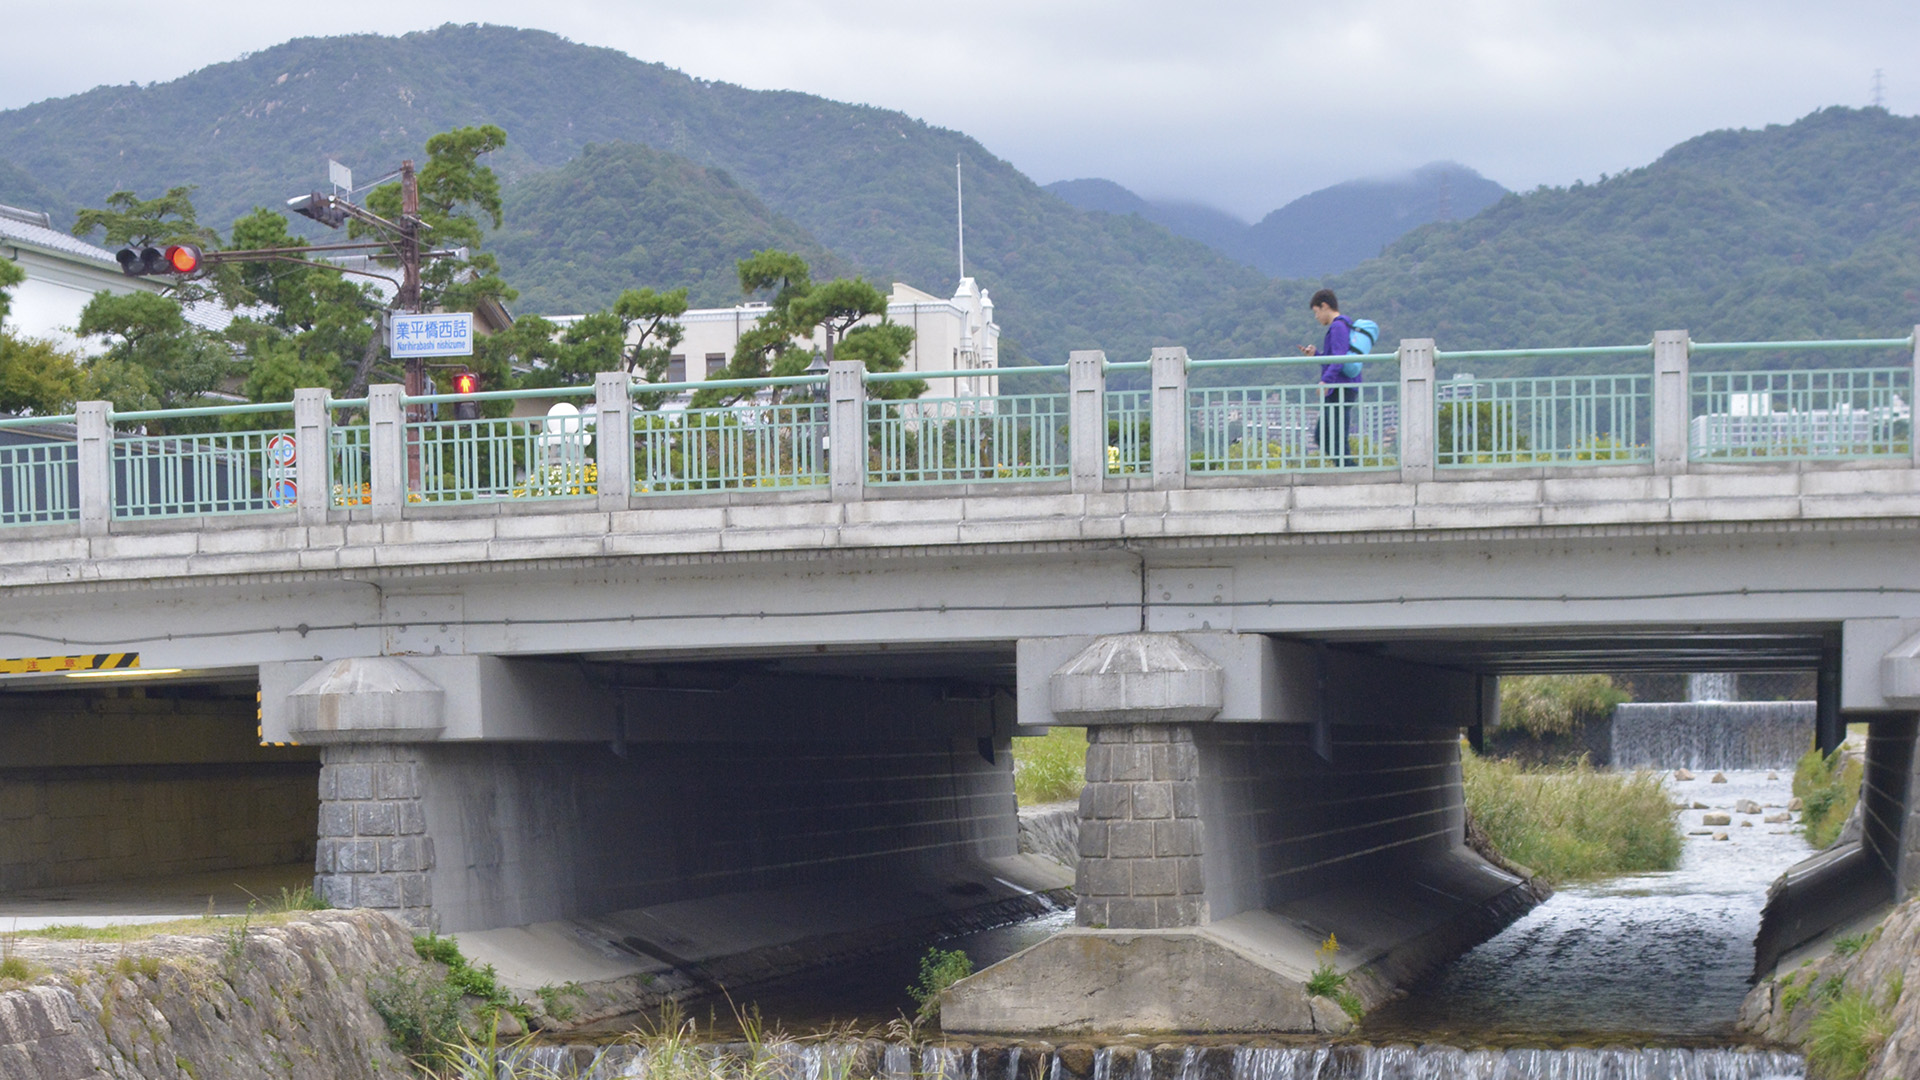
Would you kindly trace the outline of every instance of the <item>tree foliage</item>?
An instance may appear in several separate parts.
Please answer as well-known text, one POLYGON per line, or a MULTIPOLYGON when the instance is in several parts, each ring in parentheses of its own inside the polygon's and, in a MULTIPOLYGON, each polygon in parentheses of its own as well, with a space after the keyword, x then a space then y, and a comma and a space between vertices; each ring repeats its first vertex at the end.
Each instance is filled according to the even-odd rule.
POLYGON ((0 258, 0 320, 4 320, 10 312, 10 290, 25 281, 25 274, 13 260, 0 258))
MULTIPOLYGON (((417 175, 419 217, 429 227, 420 237, 423 248, 464 249, 463 257, 434 259, 424 264, 421 277, 422 302, 426 310, 473 311, 486 300, 504 304, 518 295, 501 276, 497 258, 479 249, 489 222, 496 230, 504 220, 498 177, 480 159, 506 146, 506 133, 499 127, 489 124, 450 130, 430 137, 426 142, 427 162, 417 175)), ((367 208, 390 221, 400 220, 403 202, 402 184, 395 182, 379 186, 367 195, 367 208)), ((373 228, 356 222, 350 229, 350 235, 367 235, 373 228)))
POLYGON ((77 328, 81 336, 102 338, 107 350, 87 362, 88 392, 110 402, 120 411, 183 408, 201 404, 203 398, 233 372, 232 354, 223 341, 187 321, 175 298, 143 291, 117 295, 104 291, 96 294, 83 310, 77 328))
MULTIPOLYGON (((886 296, 861 279, 841 279, 815 284, 806 260, 791 252, 766 249, 739 261, 736 268, 741 290, 748 298, 766 297, 767 311, 754 326, 743 331, 724 370, 708 378, 743 379, 797 375, 808 369, 815 357, 811 341, 816 330, 824 331, 829 356, 838 345, 841 359, 861 361, 869 371, 899 371, 913 340, 912 330, 886 320, 886 296), (856 324, 878 315, 879 323, 856 324)), ((754 396, 754 388, 700 390, 693 396, 694 407, 707 407, 754 396)), ((913 397, 925 391, 924 382, 912 381, 873 384, 868 391, 878 397, 913 397)))
MULTIPOLYGON (((67 412, 79 398, 82 384, 82 372, 74 357, 47 341, 22 338, 0 328, 0 414, 56 415, 67 412)), ((9 265, 0 260, 0 268, 9 265)))

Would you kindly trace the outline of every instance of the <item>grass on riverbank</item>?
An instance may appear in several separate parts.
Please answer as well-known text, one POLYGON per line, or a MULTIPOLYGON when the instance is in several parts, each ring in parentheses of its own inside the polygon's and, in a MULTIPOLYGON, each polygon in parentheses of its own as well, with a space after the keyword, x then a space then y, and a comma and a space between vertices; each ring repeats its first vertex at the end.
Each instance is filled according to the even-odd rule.
POLYGON ((1053 727, 1044 736, 1012 739, 1016 796, 1021 806, 1075 799, 1086 782, 1084 771, 1088 737, 1085 728, 1053 727))
POLYGON ((1792 788, 1794 795, 1802 801, 1802 823, 1808 844, 1817 849, 1826 848, 1835 841, 1858 800, 1863 777, 1863 767, 1857 755, 1844 755, 1838 750, 1831 756, 1823 755, 1814 747, 1797 762, 1792 788))
POLYGON ((1462 747, 1462 768, 1468 812, 1501 854, 1552 883, 1599 878, 1626 873, 1673 869, 1678 863, 1683 844, 1676 818, 1679 807, 1669 798, 1656 774, 1600 772, 1583 763, 1571 769, 1531 769, 1509 762, 1481 757, 1462 747))

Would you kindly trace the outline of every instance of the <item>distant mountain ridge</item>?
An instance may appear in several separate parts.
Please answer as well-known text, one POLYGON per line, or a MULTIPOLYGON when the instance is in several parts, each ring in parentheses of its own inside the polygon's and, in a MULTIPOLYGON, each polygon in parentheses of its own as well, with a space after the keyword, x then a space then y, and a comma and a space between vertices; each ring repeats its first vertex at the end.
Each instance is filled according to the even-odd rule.
POLYGON ((1344 272, 1381 253, 1386 246, 1414 228, 1430 222, 1467 219, 1507 194, 1507 189, 1462 165, 1438 161, 1401 176, 1348 181, 1302 196, 1251 225, 1221 210, 1191 203, 1145 199, 1113 181, 1101 179, 1065 180, 1046 185, 1046 190, 1083 209, 1115 214, 1136 214, 1182 236, 1201 241, 1226 256, 1280 278, 1311 278, 1344 272))
POLYGON ((72 207, 97 205, 116 188, 153 194, 175 184, 197 184, 203 220, 221 227, 257 205, 274 206, 321 181, 329 155, 367 177, 412 156, 435 131, 483 121, 506 128, 510 142, 492 163, 509 183, 567 164, 589 144, 641 144, 720 171, 875 281, 903 280, 938 293, 953 286, 953 162, 962 160, 966 177, 969 272, 995 293, 1008 353, 1063 361, 1068 349, 1101 345, 1130 355, 1191 335, 1191 318, 1218 290, 1257 284, 1259 273, 1147 222, 1082 213, 1054 198, 972 139, 896 112, 789 92, 759 91, 699 79, 604 48, 581 45, 541 31, 454 25, 398 37, 303 38, 152 86, 109 86, 0 113, 0 155, 72 207))

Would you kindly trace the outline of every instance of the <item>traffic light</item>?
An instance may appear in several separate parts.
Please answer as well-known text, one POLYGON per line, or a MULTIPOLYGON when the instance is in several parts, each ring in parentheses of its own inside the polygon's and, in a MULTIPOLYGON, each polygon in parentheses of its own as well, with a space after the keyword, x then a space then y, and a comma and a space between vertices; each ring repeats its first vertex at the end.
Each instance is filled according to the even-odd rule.
POLYGON ((168 274, 183 276, 194 274, 202 268, 204 260, 202 251, 198 246, 179 244, 160 248, 146 246, 139 249, 125 248, 116 253, 116 258, 126 276, 146 276, 168 274))
POLYGON ((332 228, 338 228, 345 224, 347 216, 345 211, 337 207, 334 196, 312 191, 309 195, 296 197, 287 201, 289 210, 332 228))
MULTIPOLYGON (((477 393, 480 389, 480 377, 475 373, 463 370, 455 373, 452 378, 452 390, 454 394, 465 395, 477 393)), ((455 402, 454 419, 464 421, 481 419, 479 401, 468 400, 455 402)))

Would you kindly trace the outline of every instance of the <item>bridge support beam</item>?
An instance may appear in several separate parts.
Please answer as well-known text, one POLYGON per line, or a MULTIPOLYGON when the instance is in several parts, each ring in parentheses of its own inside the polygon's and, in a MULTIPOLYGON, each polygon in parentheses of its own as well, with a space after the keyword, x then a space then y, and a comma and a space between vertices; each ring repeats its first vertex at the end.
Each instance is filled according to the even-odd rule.
POLYGON ((1022 722, 1087 724, 1090 744, 1081 807, 1077 926, 957 985, 942 1002, 942 1025, 949 1031, 987 1034, 1158 1031, 1342 1031, 1350 1021, 1335 1003, 1309 995, 1305 984, 1319 963, 1332 962, 1369 1007, 1436 964, 1490 936, 1538 901, 1532 884, 1488 864, 1465 848, 1458 733, 1480 716, 1480 686, 1473 676, 1246 634, 1124 634, 1021 642, 1022 722), (1046 677, 1028 669, 1063 653, 1068 657, 1046 677), (1324 723, 1329 755, 1316 748, 1316 723, 1324 723), (1321 949, 1330 936, 1341 946, 1334 956, 1321 949))

